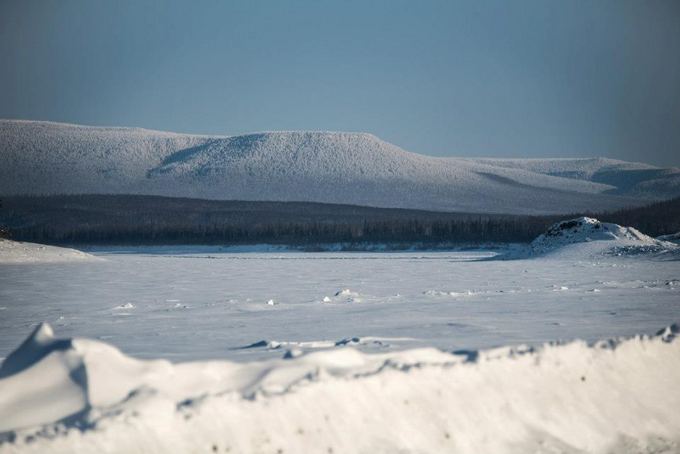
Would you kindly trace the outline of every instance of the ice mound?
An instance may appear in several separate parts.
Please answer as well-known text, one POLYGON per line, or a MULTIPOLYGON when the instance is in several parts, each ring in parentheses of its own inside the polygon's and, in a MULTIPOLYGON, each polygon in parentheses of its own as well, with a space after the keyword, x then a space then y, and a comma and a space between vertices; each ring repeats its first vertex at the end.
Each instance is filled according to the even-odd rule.
POLYGON ((5 239, 0 239, 0 264, 43 263, 69 262, 74 261, 103 260, 92 255, 74 249, 51 246, 34 243, 19 242, 5 239))
POLYGON ((449 452, 471 453, 580 452, 674 452, 680 442, 680 395, 675 378, 680 374, 680 344, 677 324, 654 335, 589 344, 579 341, 563 344, 448 353, 429 348, 368 355, 348 347, 250 363, 216 361, 175 364, 165 361, 143 361, 130 358, 106 343, 83 339, 55 339, 48 325, 42 325, 1 365, 0 378, 0 452, 123 452, 127 453, 206 452, 449 452))
POLYGON ((530 245, 532 253, 539 255, 559 250, 571 245, 591 243, 598 245, 590 248, 594 251, 601 251, 618 247, 646 247, 654 251, 673 246, 671 243, 663 242, 646 235, 631 227, 623 227, 617 224, 600 222, 597 218, 581 217, 573 219, 562 221, 552 225, 546 232, 535 239, 530 245))

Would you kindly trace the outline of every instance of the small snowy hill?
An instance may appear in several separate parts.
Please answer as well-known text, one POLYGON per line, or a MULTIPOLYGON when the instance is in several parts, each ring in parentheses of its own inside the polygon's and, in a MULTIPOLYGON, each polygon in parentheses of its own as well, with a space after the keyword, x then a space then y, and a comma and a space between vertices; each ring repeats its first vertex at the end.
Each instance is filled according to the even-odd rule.
POLYGON ((657 252, 670 248, 674 250, 674 244, 658 240, 646 235, 631 227, 623 227, 617 224, 600 222, 596 219, 585 217, 573 219, 559 222, 551 226, 546 232, 535 239, 531 244, 531 252, 538 255, 563 250, 569 246, 576 245, 588 245, 587 249, 593 252, 600 252, 617 248, 633 248, 639 251, 645 250, 657 252))
POLYGON ((101 259, 89 254, 74 249, 51 246, 33 243, 19 242, 4 239, 0 239, 0 264, 46 263, 64 262, 94 260, 101 260, 101 259))
POLYGON ((268 132, 231 137, 185 135, 131 128, 100 128, 44 122, 0 120, 0 195, 97 193, 140 194, 232 200, 300 201, 448 211, 540 214, 612 209, 645 204, 650 200, 680 195, 680 170, 656 168, 648 165, 606 160, 507 160, 436 158, 407 152, 370 134, 331 132, 268 132))
POLYGON ((680 372, 680 345, 675 324, 654 336, 604 341, 591 346, 580 340, 563 345, 547 344, 540 348, 519 347, 453 354, 430 348, 369 355, 347 347, 250 363, 219 361, 174 364, 164 360, 145 361, 128 357, 111 345, 90 339, 56 339, 48 325, 42 324, 0 367, 0 451, 18 453, 123 452, 127 453, 252 452, 358 453, 375 452, 427 452, 492 453, 563 452, 595 453, 672 452, 662 449, 680 444, 680 397, 675 379, 680 372))

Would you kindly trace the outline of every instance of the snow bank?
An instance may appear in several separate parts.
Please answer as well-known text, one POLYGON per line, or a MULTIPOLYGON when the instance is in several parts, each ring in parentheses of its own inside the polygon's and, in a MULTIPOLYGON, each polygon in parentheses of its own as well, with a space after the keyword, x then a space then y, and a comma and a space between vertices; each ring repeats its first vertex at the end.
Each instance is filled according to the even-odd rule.
POLYGON ((564 250, 573 245, 588 245, 584 248, 580 248, 579 252, 585 249, 591 252, 605 252, 612 251, 618 248, 629 248, 628 253, 653 252, 660 252, 666 249, 674 249, 674 244, 658 240, 646 235, 631 227, 623 227, 617 224, 600 222, 596 218, 582 217, 573 219, 562 221, 552 225, 546 232, 535 239, 530 245, 532 254, 539 255, 564 250))
POLYGON ((677 450, 680 439, 680 395, 677 391, 677 378, 680 373, 680 342, 676 337, 679 328, 675 325, 653 336, 589 344, 579 341, 534 349, 527 347, 448 353, 430 348, 380 354, 363 354, 348 346, 280 359, 242 364, 222 361, 175 364, 163 360, 143 361, 130 358, 106 343, 84 339, 55 339, 49 326, 43 324, 5 361, 0 370, 0 424, 2 452, 123 452, 128 453, 179 452, 453 452, 468 453, 491 452, 663 452, 677 450))
POLYGON ((68 262, 73 261, 100 260, 101 259, 89 254, 73 249, 45 245, 33 243, 19 242, 4 239, 0 239, 0 264, 40 263, 68 262))

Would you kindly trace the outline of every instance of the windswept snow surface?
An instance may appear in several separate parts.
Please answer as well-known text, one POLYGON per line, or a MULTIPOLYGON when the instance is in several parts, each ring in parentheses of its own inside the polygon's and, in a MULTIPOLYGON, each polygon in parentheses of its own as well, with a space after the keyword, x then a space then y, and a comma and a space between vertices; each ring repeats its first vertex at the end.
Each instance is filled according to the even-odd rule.
POLYGON ((96 261, 101 259, 89 254, 74 249, 51 246, 34 243, 18 242, 4 239, 0 239, 0 264, 19 264, 42 263, 70 262, 75 261, 96 261))
POLYGON ((303 201, 451 211, 513 213, 572 213, 577 211, 610 209, 636 205, 680 195, 680 169, 658 169, 649 165, 602 159, 508 160, 437 158, 407 152, 370 134, 335 132, 267 132, 231 137, 185 135, 131 128, 102 128, 43 122, 0 120, 0 195, 74 193, 123 193, 242 200, 303 201))

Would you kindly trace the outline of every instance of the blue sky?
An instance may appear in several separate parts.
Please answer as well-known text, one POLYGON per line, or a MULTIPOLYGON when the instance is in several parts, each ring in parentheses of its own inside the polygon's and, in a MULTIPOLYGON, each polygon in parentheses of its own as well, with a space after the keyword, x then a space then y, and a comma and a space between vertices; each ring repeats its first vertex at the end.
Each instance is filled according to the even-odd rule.
POLYGON ((61 121, 86 124, 133 126, 182 132, 232 134, 264 130, 342 130, 371 132, 410 151, 439 156, 492 156, 511 157, 602 156, 680 166, 680 2, 659 0, 373 1, 144 1, 1 0, 0 5, 0 117, 61 121))

